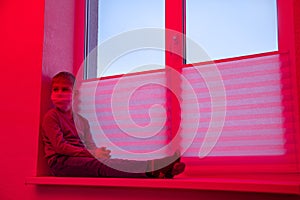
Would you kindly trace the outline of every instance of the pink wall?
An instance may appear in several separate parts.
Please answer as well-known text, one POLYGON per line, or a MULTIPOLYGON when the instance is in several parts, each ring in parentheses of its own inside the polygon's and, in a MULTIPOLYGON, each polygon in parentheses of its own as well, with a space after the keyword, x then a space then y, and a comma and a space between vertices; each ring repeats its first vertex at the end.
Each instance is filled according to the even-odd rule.
POLYGON ((251 193, 182 190, 152 189, 140 189, 80 187, 43 186, 24 185, 25 177, 36 175, 40 115, 50 106, 47 96, 49 92, 49 78, 59 70, 73 70, 74 10, 74 0, 35 0, 19 1, 3 0, 0 3, 0 19, 1 29, 0 33, 1 55, 0 67, 1 71, 0 85, 1 89, 0 107, 1 119, 1 143, 0 192, 0 200, 5 199, 17 200, 22 199, 29 200, 42 199, 46 200, 61 199, 84 199, 88 200, 97 199, 142 199, 183 199, 242 199, 246 200, 259 199, 299 199, 295 196, 251 193), (45 18, 45 35, 44 32, 44 14, 45 18), (44 2, 46 6, 44 11, 44 2))
MULTIPOLYGON (((49 99, 50 93, 50 85, 51 79, 57 72, 62 71, 68 71, 73 72, 74 56, 73 57, 74 41, 74 30, 75 2, 68 0, 45 0, 44 19, 44 36, 42 66, 42 76, 40 114, 40 122, 46 112, 52 105, 49 99)), ((38 158, 38 175, 45 175, 49 174, 46 162, 43 158, 43 146, 39 145, 38 158)), ((42 142, 40 136, 39 141, 40 145, 42 142)))

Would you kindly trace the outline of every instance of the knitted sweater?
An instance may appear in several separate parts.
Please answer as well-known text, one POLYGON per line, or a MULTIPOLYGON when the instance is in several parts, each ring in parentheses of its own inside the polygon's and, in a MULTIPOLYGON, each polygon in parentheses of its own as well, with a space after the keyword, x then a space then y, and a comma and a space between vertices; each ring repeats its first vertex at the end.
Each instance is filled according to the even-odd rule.
POLYGON ((42 128, 43 139, 45 151, 45 156, 50 166, 56 159, 58 157, 62 155, 68 156, 87 157, 93 157, 91 153, 96 147, 91 134, 89 125, 87 120, 77 114, 74 114, 71 120, 66 114, 61 111, 57 109, 53 108, 47 112, 45 116, 43 121, 42 128))

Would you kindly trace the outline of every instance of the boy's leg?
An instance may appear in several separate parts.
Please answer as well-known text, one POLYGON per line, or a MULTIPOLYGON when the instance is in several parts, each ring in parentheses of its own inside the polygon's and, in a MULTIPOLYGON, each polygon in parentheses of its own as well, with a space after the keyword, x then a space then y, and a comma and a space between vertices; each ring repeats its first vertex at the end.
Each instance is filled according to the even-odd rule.
POLYGON ((147 161, 136 161, 117 159, 102 159, 101 162, 95 158, 83 157, 73 157, 63 156, 58 158, 51 168, 54 175, 58 176, 87 177, 117 177, 140 178, 145 178, 147 177, 145 173, 147 168, 147 161))
POLYGON ((147 178, 146 172, 148 167, 148 161, 138 161, 134 160, 118 159, 100 159, 99 163, 103 164, 102 165, 99 174, 100 172, 101 176, 108 177, 119 177, 138 178, 147 178))

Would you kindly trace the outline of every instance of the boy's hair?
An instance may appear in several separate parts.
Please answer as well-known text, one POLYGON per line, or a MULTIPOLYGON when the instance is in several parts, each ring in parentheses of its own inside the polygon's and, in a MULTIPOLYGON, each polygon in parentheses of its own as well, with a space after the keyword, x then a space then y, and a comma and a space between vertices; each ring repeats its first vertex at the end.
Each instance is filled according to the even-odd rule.
POLYGON ((51 87, 55 82, 66 81, 70 83, 70 85, 74 86, 75 81, 75 77, 72 73, 64 71, 57 73, 52 79, 51 87))

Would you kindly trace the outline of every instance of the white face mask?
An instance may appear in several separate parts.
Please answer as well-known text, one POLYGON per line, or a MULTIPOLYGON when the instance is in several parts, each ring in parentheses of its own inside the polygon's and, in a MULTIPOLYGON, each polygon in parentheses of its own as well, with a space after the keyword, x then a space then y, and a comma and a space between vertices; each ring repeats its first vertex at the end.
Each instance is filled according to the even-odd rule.
POLYGON ((52 91, 51 97, 52 103, 53 101, 54 106, 61 110, 65 112, 70 110, 72 107, 72 92, 62 93, 53 93, 52 91))

